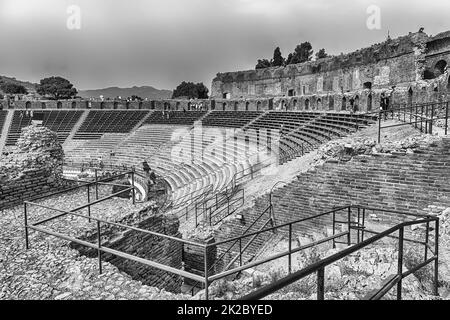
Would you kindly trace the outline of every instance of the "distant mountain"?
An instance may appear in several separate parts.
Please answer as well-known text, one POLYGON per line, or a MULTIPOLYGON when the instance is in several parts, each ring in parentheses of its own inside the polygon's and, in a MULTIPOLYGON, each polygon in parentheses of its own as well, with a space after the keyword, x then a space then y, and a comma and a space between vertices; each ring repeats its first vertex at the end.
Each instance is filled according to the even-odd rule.
POLYGON ((35 93, 36 91, 36 84, 29 82, 17 80, 16 78, 4 76, 0 75, 0 83, 8 82, 11 83, 22 85, 26 88, 29 93, 35 93))
POLYGON ((79 90, 78 95, 83 98, 97 98, 102 95, 105 98, 114 98, 118 96, 125 98, 130 97, 134 95, 138 96, 144 99, 146 98, 151 99, 170 99, 172 95, 172 91, 168 90, 160 90, 150 86, 141 86, 139 87, 135 86, 131 88, 108 87, 110 88, 87 90, 79 90))

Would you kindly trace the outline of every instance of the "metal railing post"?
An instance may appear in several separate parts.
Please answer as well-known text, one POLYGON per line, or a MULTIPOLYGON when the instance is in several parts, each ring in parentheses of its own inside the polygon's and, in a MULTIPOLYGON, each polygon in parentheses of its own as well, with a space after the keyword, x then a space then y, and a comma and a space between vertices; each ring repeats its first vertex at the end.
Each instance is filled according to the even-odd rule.
MULTIPOLYGON (((332 216, 333 217, 332 228, 333 229, 332 234, 334 236, 335 235, 336 221, 335 219, 336 213, 334 210, 332 216)), ((332 246, 334 250, 336 247, 336 245, 335 238, 333 238, 332 242, 332 246)))
POLYGON ((325 274, 323 266, 322 268, 318 269, 317 274, 317 300, 324 300, 324 293, 325 295, 324 288, 324 281, 325 279, 324 272, 325 274))
MULTIPOLYGON (((90 199, 90 187, 91 186, 87 185, 87 198, 88 204, 87 208, 88 210, 88 214, 89 218, 91 217, 90 199)), ((88 220, 89 224, 91 221, 91 219, 89 219, 88 220)))
POLYGON ((424 261, 426 261, 428 256, 428 251, 429 235, 429 222, 426 223, 426 224, 425 247, 424 257, 424 261))
POLYGON ((209 294, 208 271, 208 259, 207 252, 208 246, 205 246, 204 255, 204 268, 205 286, 205 299, 208 300, 209 300, 209 294))
POLYGON ((363 208, 362 217, 362 228, 361 237, 361 241, 364 241, 364 237, 365 223, 365 208, 363 208))
POLYGON ((96 196, 96 200, 98 200, 98 172, 96 167, 95 170, 95 188, 96 196))
POLYGON ((289 274, 291 274, 292 268, 292 259, 291 255, 292 247, 292 223, 290 223, 289 226, 289 247, 288 264, 288 270, 289 274))
POLYGON ((132 202, 134 206, 135 204, 135 174, 134 167, 131 174, 132 174, 132 202))
POLYGON ((242 266, 242 238, 239 238, 239 252, 240 262, 240 266, 242 266))
POLYGON ((97 235, 98 255, 99 273, 102 274, 102 270, 101 253, 101 249, 100 251, 101 246, 101 242, 100 225, 100 221, 97 221, 97 235))
POLYGON ((380 143, 381 139, 381 121, 382 113, 380 109, 378 120, 378 144, 380 143))
POLYGON ((402 226, 399 231, 399 236, 398 257, 398 270, 397 272, 399 277, 400 277, 398 282, 397 285, 397 300, 401 300, 402 298, 402 283, 403 263, 403 254, 404 234, 404 227, 402 226))
POLYGON ((448 131, 448 119, 449 113, 448 115, 449 111, 448 113, 449 109, 448 111, 449 107, 449 102, 447 102, 446 105, 445 120, 445 135, 447 135, 448 131))
POLYGON ((348 231, 347 238, 348 246, 352 245, 351 244, 351 232, 350 234, 351 230, 351 207, 348 207, 348 231))
POLYGON ((28 223, 27 208, 27 204, 25 201, 24 206, 24 215, 25 233, 25 246, 28 251, 29 248, 29 238, 28 223))
POLYGON ((433 292, 435 296, 439 296, 438 287, 439 282, 438 267, 439 247, 439 219, 436 220, 435 231, 435 255, 436 257, 434 267, 434 285, 433 292))

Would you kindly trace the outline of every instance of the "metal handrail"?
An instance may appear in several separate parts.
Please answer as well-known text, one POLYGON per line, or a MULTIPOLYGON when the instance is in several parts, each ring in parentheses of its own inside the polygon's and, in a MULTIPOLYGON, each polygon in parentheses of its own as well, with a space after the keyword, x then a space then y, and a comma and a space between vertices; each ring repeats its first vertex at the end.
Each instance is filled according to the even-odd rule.
MULTIPOLYGON (((323 259, 303 269, 291 274, 286 277, 242 297, 240 298, 243 300, 255 300, 263 298, 307 276, 316 272, 324 274, 323 273, 325 267, 351 254, 368 246, 373 243, 378 241, 398 231, 400 231, 401 242, 403 242, 403 231, 405 227, 425 223, 429 223, 435 221, 437 226, 436 231, 437 235, 435 239, 436 243, 436 249, 438 246, 438 230, 439 218, 437 217, 428 216, 427 218, 411 221, 404 222, 359 243, 353 246, 347 248, 337 253, 323 259)), ((401 283, 401 279, 409 275, 401 272, 398 279, 395 284, 401 283)), ((432 261, 437 261, 438 257, 436 251, 434 257, 430 258, 428 263, 432 261)), ((318 290, 318 299, 323 298, 323 291, 318 290)), ((399 265, 401 262, 402 258, 399 252, 399 265)), ((435 281, 435 286, 437 286, 437 281, 435 281)), ((323 290, 323 282, 321 285, 323 290)), ((438 291, 436 287, 434 291, 438 291)))

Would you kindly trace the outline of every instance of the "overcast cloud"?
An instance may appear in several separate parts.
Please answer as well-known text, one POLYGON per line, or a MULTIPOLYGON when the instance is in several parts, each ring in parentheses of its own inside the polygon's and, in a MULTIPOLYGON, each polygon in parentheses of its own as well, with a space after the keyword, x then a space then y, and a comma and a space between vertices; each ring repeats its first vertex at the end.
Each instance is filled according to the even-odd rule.
POLYGON ((60 75, 69 79, 80 89, 90 89, 115 86, 151 85, 160 89, 172 89, 183 80, 205 83, 208 87, 217 72, 253 69, 258 58, 271 58, 275 47, 279 45, 285 57, 299 42, 310 41, 316 51, 322 47, 332 54, 351 51, 385 40, 388 32, 394 37, 417 31, 423 26, 428 34, 436 34, 450 29, 450 0, 292 0, 0 0, 0 74, 35 82, 45 76, 60 75), (81 30, 70 30, 66 28, 67 7, 74 4, 81 8, 81 30), (371 5, 378 5, 381 9, 381 30, 370 30, 366 27, 367 9, 371 5))

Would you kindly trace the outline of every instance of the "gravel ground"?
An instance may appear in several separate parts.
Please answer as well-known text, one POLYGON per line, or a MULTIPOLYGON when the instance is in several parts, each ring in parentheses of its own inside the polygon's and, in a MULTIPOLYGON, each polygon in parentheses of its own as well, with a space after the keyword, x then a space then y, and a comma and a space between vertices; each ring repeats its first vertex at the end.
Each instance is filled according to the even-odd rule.
MULTIPOLYGON (((23 207, 19 206, 11 209, 0 211, 0 299, 62 300, 73 299, 87 300, 110 299, 180 299, 185 297, 144 285, 140 282, 132 280, 130 276, 121 272, 114 266, 108 263, 103 263, 103 274, 99 275, 97 259, 93 259, 82 256, 76 250, 68 248, 68 242, 63 240, 34 231, 30 231, 30 250, 25 250, 23 222, 23 207)), ((91 215, 110 221, 119 220, 134 210, 144 209, 144 204, 139 204, 135 207, 126 199, 115 198, 93 207, 91 215)), ((74 236, 80 235, 95 226, 82 218, 76 218, 64 217, 53 222, 45 223, 45 228, 74 236)), ((73 192, 72 193, 48 199, 41 202, 58 208, 74 208, 84 203, 85 199, 85 193, 73 192)), ((29 212, 31 221, 35 221, 54 213, 34 207, 29 212)), ((100 195, 105 195, 110 191, 108 186, 100 189, 100 195)))

